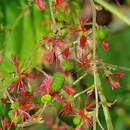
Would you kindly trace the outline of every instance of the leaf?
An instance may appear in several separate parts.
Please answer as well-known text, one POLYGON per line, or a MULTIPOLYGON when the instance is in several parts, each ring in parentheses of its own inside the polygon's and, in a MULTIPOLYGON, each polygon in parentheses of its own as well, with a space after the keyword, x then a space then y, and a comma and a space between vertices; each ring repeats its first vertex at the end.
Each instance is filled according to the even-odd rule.
POLYGON ((58 91, 62 88, 64 81, 64 75, 63 74, 58 72, 59 73, 55 73, 53 77, 52 90, 54 91, 58 91))

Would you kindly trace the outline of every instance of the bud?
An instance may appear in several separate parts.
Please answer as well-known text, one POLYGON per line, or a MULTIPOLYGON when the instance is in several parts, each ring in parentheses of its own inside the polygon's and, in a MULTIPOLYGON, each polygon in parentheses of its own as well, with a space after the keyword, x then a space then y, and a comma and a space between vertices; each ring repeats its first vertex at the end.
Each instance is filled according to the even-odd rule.
POLYGON ((52 99, 51 95, 45 95, 41 97, 41 101, 44 103, 45 102, 50 102, 52 99))
POLYGON ((77 116, 75 118, 74 116, 73 123, 76 125, 80 124, 81 120, 81 117, 77 116))
POLYGON ((106 51, 110 50, 109 49, 109 45, 106 40, 102 40, 102 48, 106 51))

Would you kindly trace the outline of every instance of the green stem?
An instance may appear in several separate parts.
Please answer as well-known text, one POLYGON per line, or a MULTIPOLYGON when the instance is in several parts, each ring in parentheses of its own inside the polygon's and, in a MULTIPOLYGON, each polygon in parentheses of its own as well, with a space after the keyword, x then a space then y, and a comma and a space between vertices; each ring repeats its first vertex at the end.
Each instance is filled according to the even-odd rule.
POLYGON ((115 69, 113 70, 117 69, 125 71, 130 71, 130 68, 122 66, 120 66, 116 65, 103 62, 100 63, 104 65, 102 66, 106 66, 110 68, 111 69, 115 69))
POLYGON ((107 102, 106 98, 103 93, 103 91, 101 87, 101 81, 97 72, 96 76, 99 87, 98 86, 98 91, 99 95, 102 105, 104 113, 107 126, 107 129, 109 130, 113 130, 113 126, 112 123, 111 118, 108 107, 107 106, 107 102))
POLYGON ((74 81, 72 85, 75 85, 88 74, 86 73, 84 73, 84 74, 75 81, 74 81))
POLYGON ((127 24, 130 25, 130 18, 129 18, 117 8, 115 6, 108 4, 110 3, 105 2, 105 0, 95 0, 95 2, 96 2, 108 10, 113 14, 117 16, 118 17, 127 24))
POLYGON ((53 12, 52 5, 52 0, 49 0, 49 3, 50 13, 52 20, 53 24, 57 23, 56 22, 55 19, 53 12))
MULTIPOLYGON (((95 32, 96 28, 95 30, 96 20, 96 12, 94 0, 90 0, 92 10, 93 14, 92 17, 92 21, 93 25, 92 23, 93 38, 93 58, 96 59, 96 43, 95 32)), ((98 86, 96 76, 97 71, 96 68, 96 64, 94 61, 93 65, 93 69, 94 81, 95 93, 96 107, 96 118, 98 121, 98 110, 99 106, 98 101, 98 86)), ((95 124, 96 126, 96 123, 95 124)))

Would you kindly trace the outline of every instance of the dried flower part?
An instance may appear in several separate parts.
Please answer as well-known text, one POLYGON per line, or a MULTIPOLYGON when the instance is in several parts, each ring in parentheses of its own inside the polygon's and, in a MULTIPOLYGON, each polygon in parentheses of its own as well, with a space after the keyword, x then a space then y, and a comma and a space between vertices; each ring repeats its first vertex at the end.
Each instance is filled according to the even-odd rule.
POLYGON ((53 96, 56 101, 60 103, 67 100, 66 99, 66 98, 62 97, 64 96, 61 96, 59 92, 51 92, 51 96, 53 96))
POLYGON ((110 77, 109 76, 109 81, 112 87, 112 89, 119 88, 120 87, 120 83, 114 80, 110 77))
POLYGON ((82 50, 85 46, 86 40, 87 40, 86 36, 82 35, 80 39, 80 47, 82 50))
POLYGON ((122 72, 116 72, 118 73, 113 73, 112 76, 117 77, 124 77, 125 74, 122 72))
POLYGON ((49 51, 45 53, 43 59, 50 64, 52 64, 54 60, 54 52, 53 51, 49 51))
POLYGON ((110 50, 109 49, 109 45, 106 40, 102 40, 102 48, 106 51, 110 50))
POLYGON ((73 95, 75 92, 75 91, 72 87, 65 85, 64 88, 65 92, 69 94, 69 95, 73 95))
POLYGON ((45 8, 45 6, 42 0, 36 0, 36 2, 40 10, 44 10, 45 8))
POLYGON ((38 89, 39 92, 49 93, 50 92, 50 88, 52 83, 52 78, 50 77, 48 77, 44 79, 43 80, 39 88, 38 89))
POLYGON ((4 104, 6 104, 8 100, 7 98, 1 98, 1 102, 4 104))

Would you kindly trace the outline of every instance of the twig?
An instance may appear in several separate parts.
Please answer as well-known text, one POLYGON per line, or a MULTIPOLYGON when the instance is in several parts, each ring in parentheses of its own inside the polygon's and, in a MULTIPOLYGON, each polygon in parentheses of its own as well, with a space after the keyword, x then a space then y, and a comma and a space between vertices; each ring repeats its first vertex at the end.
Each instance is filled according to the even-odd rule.
MULTIPOLYGON (((92 18, 93 26, 92 24, 93 38, 93 58, 96 59, 96 43, 95 32, 96 18, 96 12, 95 5, 93 0, 90 0, 92 11, 93 13, 92 18)), ((99 106, 98 101, 98 90, 97 79, 96 75, 97 71, 96 67, 96 63, 94 61, 93 66, 94 81, 95 93, 96 107, 96 119, 98 119, 98 110, 99 106)), ((96 124, 95 122, 95 126, 96 128, 96 124)))
POLYGON ((90 87, 74 95, 74 98, 76 98, 88 91, 94 88, 93 87, 93 86, 90 87))
POLYGON ((115 68, 113 69, 118 69, 126 71, 130 71, 130 68, 122 66, 120 66, 116 65, 103 62, 100 63, 104 65, 102 66, 106 66, 111 68, 111 69, 115 68))
POLYGON ((75 81, 74 81, 72 85, 75 85, 88 74, 86 73, 84 73, 84 74, 75 81))
POLYGON ((40 72, 43 73, 45 77, 49 77, 49 75, 44 71, 38 67, 34 67, 40 72))

